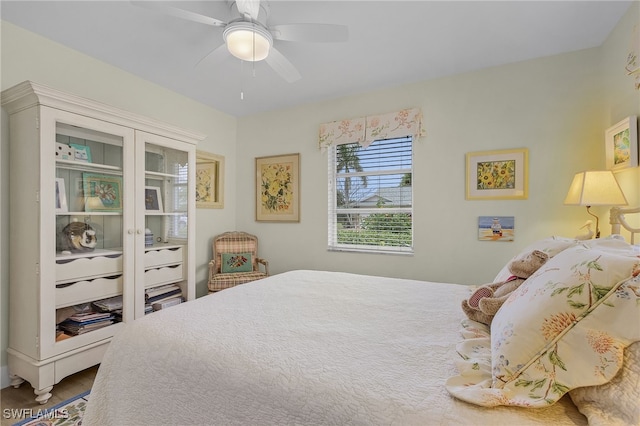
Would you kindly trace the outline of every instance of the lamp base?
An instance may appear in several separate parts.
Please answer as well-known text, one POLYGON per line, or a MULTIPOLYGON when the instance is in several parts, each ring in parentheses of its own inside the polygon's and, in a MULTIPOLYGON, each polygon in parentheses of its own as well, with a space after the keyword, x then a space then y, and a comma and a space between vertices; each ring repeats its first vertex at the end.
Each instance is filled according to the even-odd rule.
POLYGON ((598 216, 591 212, 590 209, 591 206, 586 206, 587 212, 589 214, 595 218, 596 219, 595 238, 600 238, 599 221, 599 220, 598 216))

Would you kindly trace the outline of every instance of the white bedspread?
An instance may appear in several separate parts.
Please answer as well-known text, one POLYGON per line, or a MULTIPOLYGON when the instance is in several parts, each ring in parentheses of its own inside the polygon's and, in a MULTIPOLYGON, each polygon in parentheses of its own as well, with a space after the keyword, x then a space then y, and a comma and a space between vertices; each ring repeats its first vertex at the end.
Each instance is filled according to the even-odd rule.
POLYGON ((466 286, 317 271, 293 271, 230 289, 155 313, 130 324, 114 338, 99 370, 88 404, 84 425, 270 425, 464 425, 587 424, 567 397, 551 407, 527 409, 509 407, 483 408, 454 399, 444 388, 445 379, 455 374, 455 344, 461 340, 458 330, 463 316, 459 302, 470 293, 466 286))

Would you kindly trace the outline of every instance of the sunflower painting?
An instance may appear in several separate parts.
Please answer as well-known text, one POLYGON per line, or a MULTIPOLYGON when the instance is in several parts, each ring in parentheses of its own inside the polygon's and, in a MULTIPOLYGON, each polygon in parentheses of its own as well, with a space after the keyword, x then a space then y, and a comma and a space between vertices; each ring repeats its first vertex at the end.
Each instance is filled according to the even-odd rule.
POLYGON ((256 221, 299 221, 299 214, 298 210, 299 200, 298 184, 299 154, 294 154, 283 156, 256 158, 256 221))
POLYGON ((515 160, 509 160, 505 161, 477 162, 477 190, 496 189, 513 189, 515 186, 515 178, 516 164, 515 160))
POLYGON ((528 195, 528 166, 527 162, 528 154, 528 149, 512 149, 508 150, 477 152, 467 153, 467 166, 466 199, 526 199, 528 195))

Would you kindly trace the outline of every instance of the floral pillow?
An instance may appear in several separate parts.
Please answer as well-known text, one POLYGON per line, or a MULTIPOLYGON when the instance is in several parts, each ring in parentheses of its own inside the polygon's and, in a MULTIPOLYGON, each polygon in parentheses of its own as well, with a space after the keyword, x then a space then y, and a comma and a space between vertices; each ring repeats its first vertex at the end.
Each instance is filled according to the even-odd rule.
POLYGON ((253 270, 252 261, 252 253, 223 253, 221 257, 222 262, 221 269, 222 274, 223 273, 250 272, 253 270))
POLYGON ((622 364, 623 349, 635 341, 640 341, 640 259, 636 256, 618 253, 618 248, 598 247, 591 248, 581 243, 558 253, 513 293, 496 314, 491 327, 491 372, 479 364, 477 368, 485 374, 461 374, 447 381, 447 390, 456 397, 481 406, 510 405, 532 407, 542 407, 554 403, 564 394, 573 388, 602 384, 614 377, 622 364))

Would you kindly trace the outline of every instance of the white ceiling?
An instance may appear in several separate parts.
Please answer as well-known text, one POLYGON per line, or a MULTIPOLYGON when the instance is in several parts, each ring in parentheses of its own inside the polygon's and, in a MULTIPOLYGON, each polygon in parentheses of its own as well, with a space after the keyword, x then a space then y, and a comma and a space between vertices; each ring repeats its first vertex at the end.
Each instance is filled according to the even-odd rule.
MULTIPOLYGON (((633 1, 285 1, 271 0, 268 24, 305 23, 325 23, 348 25, 350 41, 343 43, 308 43, 275 41, 275 47, 291 61, 303 78, 288 84, 263 61, 253 65, 230 56, 218 63, 198 62, 223 42, 222 29, 165 15, 122 1, 13 1, 1 0, 0 15, 5 20, 234 116, 244 116, 357 93, 455 74, 518 61, 600 46, 633 1)), ((223 1, 173 1, 168 4, 225 20, 229 17, 229 5, 223 1)))

